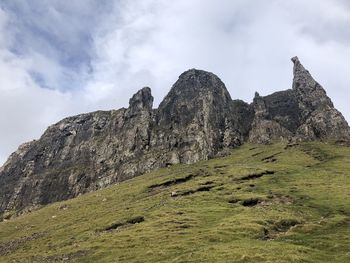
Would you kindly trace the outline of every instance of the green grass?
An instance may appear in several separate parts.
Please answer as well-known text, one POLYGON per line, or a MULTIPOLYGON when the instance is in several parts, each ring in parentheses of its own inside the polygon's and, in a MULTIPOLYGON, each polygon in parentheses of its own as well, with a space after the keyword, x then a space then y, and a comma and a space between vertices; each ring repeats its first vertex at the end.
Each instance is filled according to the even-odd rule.
POLYGON ((286 262, 350 262, 350 148, 323 143, 305 143, 286 149, 284 144, 264 145, 246 145, 232 151, 230 156, 201 162, 191 165, 178 165, 158 170, 116 185, 66 201, 53 204, 41 209, 8 221, 0 223, 0 262, 59 262, 65 260, 69 262, 286 262), (126 223, 136 217, 144 217, 144 221, 137 224, 126 223), (103 231, 114 224, 122 225, 115 230, 103 231), (273 155, 275 162, 261 161, 273 155), (246 179, 259 174, 270 172, 254 179, 246 179))

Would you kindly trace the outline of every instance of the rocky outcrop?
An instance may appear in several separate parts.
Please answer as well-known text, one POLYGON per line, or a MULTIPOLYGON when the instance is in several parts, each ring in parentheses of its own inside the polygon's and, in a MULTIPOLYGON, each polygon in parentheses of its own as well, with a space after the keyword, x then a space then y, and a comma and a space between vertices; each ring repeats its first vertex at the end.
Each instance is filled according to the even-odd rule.
POLYGON ((334 106, 331 100, 327 95, 325 91, 320 84, 315 81, 307 70, 303 66, 297 57, 292 58, 294 65, 293 93, 294 92, 298 102, 300 118, 300 125, 297 130, 297 137, 304 140, 327 139, 348 140, 350 132, 348 124, 340 112, 334 108, 334 106))
POLYGON ((293 136, 291 131, 286 127, 293 127, 293 123, 297 120, 289 113, 293 110, 288 108, 293 104, 293 96, 289 96, 290 92, 281 92, 265 97, 261 97, 257 92, 255 95, 252 106, 254 110, 255 115, 252 123, 252 127, 249 136, 249 141, 255 143, 268 143, 272 141, 281 140, 289 140, 293 136))
POLYGON ((234 128, 234 121, 232 113, 232 100, 223 82, 214 74, 199 70, 192 69, 183 73, 158 108, 156 116, 156 121, 158 130, 155 134, 156 139, 153 147, 160 148, 164 147, 170 150, 172 158, 170 163, 191 163, 200 160, 204 160, 214 156, 219 152, 226 148, 239 145, 243 139, 238 125, 234 128))
POLYGON ((114 183, 129 179, 153 169, 179 163, 191 163, 224 154, 230 149, 247 141, 257 143, 268 143, 276 141, 328 139, 349 140, 349 127, 342 115, 334 107, 323 88, 315 81, 307 70, 302 66, 297 58, 293 58, 294 66, 294 77, 292 89, 275 93, 264 97, 256 93, 253 103, 249 104, 239 100, 232 100, 223 82, 213 73, 192 69, 183 73, 160 105, 158 109, 152 109, 153 99, 150 88, 144 88, 137 92, 129 101, 129 108, 109 111, 99 111, 67 118, 49 127, 39 140, 31 142, 20 147, 17 152, 13 153, 0 171, 0 214, 12 213, 29 210, 35 207, 74 197, 80 194, 98 189, 114 183))
POLYGON ((340 112, 335 109, 333 103, 320 84, 316 82, 308 71, 303 66, 297 57, 292 58, 294 65, 293 73, 294 75, 292 89, 279 92, 263 97, 256 93, 252 106, 254 109, 255 115, 252 124, 252 128, 249 135, 249 141, 257 143, 268 143, 276 140, 283 141, 295 140, 298 141, 304 141, 321 139, 322 140, 349 140, 350 136, 349 128, 348 124, 340 112))

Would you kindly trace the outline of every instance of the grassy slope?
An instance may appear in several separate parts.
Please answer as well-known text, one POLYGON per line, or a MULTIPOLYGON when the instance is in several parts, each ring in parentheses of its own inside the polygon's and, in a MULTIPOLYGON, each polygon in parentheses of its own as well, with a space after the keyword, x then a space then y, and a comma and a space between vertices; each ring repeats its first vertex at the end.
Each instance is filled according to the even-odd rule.
POLYGON ((255 145, 246 145, 233 151, 230 156, 190 165, 178 165, 150 173, 109 188, 81 196, 75 199, 53 204, 42 209, 9 221, 0 223, 0 262, 47 262, 64 260, 75 262, 350 262, 350 148, 318 143, 309 143, 286 149, 281 143, 269 146, 255 145), (136 216, 144 216, 145 222, 129 225, 110 231, 99 231, 115 223, 123 222, 136 216), (192 174, 193 178, 188 181, 166 187, 149 188, 149 186, 162 183, 175 178, 183 178, 192 174), (239 179, 245 176, 260 173, 267 170, 276 172, 255 179, 245 180, 239 179), (211 186, 210 191, 203 191, 181 196, 181 194, 198 189, 203 186, 211 186), (242 200, 256 199, 259 203, 254 206, 242 206, 242 200), (261 160, 277 153, 275 162, 266 162, 261 160), (172 197, 171 192, 176 192, 177 197, 172 197))

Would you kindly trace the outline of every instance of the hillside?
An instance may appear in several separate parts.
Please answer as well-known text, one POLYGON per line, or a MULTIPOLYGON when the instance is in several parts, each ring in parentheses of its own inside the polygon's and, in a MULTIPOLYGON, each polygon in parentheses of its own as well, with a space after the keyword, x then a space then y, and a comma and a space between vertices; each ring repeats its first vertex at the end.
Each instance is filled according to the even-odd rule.
POLYGON ((203 70, 191 69, 181 74, 157 109, 153 109, 153 98, 150 88, 144 88, 137 92, 129 101, 129 107, 117 110, 93 112, 70 117, 50 126, 39 139, 20 146, 0 169, 0 217, 6 217, 27 211, 55 202, 65 200, 127 180, 153 170, 175 164, 189 164, 225 155, 232 149, 245 143, 299 142, 314 141, 350 141, 350 129, 344 117, 334 106, 323 87, 316 81, 300 62, 298 58, 293 57, 293 81, 290 89, 263 96, 256 93, 253 102, 249 104, 239 100, 232 99, 224 83, 214 74, 203 70))
POLYGON ((246 144, 236 149, 228 156, 188 165, 178 164, 154 171, 121 183, 65 201, 52 204, 41 209, 0 223, 0 262, 229 262, 350 262, 350 200, 349 196, 350 174, 350 148, 329 143, 309 142, 311 143, 260 145, 246 144))

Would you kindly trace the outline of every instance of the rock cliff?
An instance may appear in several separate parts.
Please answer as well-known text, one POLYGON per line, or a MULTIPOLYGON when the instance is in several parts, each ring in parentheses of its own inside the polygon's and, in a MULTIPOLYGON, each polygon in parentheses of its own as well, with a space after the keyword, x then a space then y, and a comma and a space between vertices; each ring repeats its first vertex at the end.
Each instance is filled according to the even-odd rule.
POLYGON ((24 144, 12 155, 0 170, 0 213, 5 217, 14 213, 27 211, 33 208, 57 201, 72 198, 80 194, 98 189, 114 183, 129 179, 153 169, 179 163, 190 163, 211 158, 227 153, 230 148, 238 146, 247 141, 255 143, 269 143, 273 141, 340 140, 350 140, 350 129, 342 114, 336 110, 325 91, 295 57, 292 60, 294 64, 294 76, 292 89, 275 93, 264 97, 256 93, 254 100, 251 104, 238 100, 232 100, 223 82, 212 73, 194 69, 188 70, 181 75, 157 109, 153 109, 153 99, 150 88, 144 88, 137 92, 129 101, 129 108, 109 111, 99 111, 67 118, 49 127, 39 140, 24 144))

